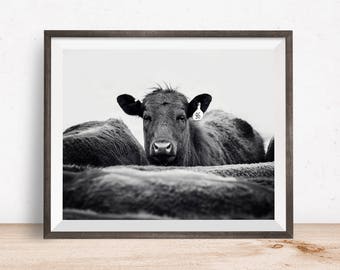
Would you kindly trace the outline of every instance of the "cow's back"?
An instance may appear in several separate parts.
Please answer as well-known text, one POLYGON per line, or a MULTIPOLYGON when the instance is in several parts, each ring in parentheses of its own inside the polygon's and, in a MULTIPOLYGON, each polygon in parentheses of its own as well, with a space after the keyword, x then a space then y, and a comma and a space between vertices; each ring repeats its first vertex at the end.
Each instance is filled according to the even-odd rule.
POLYGON ((263 140, 257 131, 253 129, 251 125, 245 121, 221 110, 214 110, 207 112, 202 120, 201 127, 206 133, 210 143, 219 156, 221 156, 224 164, 255 163, 264 161, 264 149, 263 140))
POLYGON ((139 143, 125 124, 121 120, 115 119, 110 119, 106 121, 95 121, 87 122, 71 127, 64 131, 63 136, 63 163, 68 164, 101 166, 124 165, 128 165, 132 164, 137 165, 143 165, 147 164, 147 161, 143 147, 139 143))

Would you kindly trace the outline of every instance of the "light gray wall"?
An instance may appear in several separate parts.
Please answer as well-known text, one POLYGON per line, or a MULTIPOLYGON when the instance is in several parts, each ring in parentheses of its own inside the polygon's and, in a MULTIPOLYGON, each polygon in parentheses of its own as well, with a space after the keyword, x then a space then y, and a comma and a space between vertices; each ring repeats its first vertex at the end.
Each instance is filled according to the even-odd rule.
POLYGON ((45 0, 29 1, 2 1, 0 11, 0 84, 1 88, 0 113, 2 128, 0 135, 2 160, 0 164, 2 187, 0 191, 0 222, 42 222, 43 144, 43 29, 191 29, 195 30, 224 29, 233 30, 290 29, 294 30, 294 189, 294 214, 296 222, 340 222, 340 142, 340 90, 340 2, 335 0, 317 1, 287 1, 256 1, 252 0, 238 1, 159 1, 155 0, 107 1, 49 1, 45 0))

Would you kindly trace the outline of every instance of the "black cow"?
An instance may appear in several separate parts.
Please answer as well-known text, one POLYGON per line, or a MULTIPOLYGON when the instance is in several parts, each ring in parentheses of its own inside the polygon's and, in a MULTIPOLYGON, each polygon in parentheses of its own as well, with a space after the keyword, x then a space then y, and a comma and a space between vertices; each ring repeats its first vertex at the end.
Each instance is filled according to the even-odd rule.
POLYGON ((165 89, 157 88, 150 93, 146 95, 142 102, 127 94, 118 96, 117 100, 122 109, 129 115, 136 115, 143 118, 145 152, 150 163, 157 165, 192 166, 202 166, 245 163, 252 163, 264 161, 264 148, 263 141, 260 135, 245 121, 220 110, 214 110, 205 114, 202 120, 198 121, 193 120, 192 117, 199 107, 202 112, 206 111, 211 101, 212 97, 208 94, 203 94, 196 96, 190 103, 184 95, 177 91, 170 88, 165 89))
POLYGON ((110 119, 106 121, 96 121, 86 122, 66 129, 63 134, 63 164, 89 165, 96 166, 127 165, 144 165, 148 164, 144 149, 139 143, 128 128, 122 121, 115 119, 110 119))
POLYGON ((266 155, 266 161, 274 161, 274 138, 271 138, 271 139, 268 145, 266 155))
POLYGON ((246 164, 205 167, 174 168, 155 166, 115 166, 103 168, 88 168, 84 169, 65 166, 64 171, 63 201, 64 219, 165 219, 169 218, 180 219, 274 219, 274 163, 262 163, 260 164, 246 164), (237 176, 241 178, 227 177, 229 176, 237 176))

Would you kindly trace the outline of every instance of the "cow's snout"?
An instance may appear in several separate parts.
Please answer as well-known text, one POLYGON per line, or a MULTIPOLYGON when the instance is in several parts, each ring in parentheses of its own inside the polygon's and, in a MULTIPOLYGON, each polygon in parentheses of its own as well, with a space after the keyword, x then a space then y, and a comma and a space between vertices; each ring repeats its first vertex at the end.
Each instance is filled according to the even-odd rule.
POLYGON ((163 164, 165 165, 174 160, 175 156, 175 152, 174 145, 169 141, 162 140, 160 141, 156 141, 152 143, 151 148, 151 156, 155 163, 163 164))
POLYGON ((172 144, 169 142, 154 142, 153 144, 153 148, 154 154, 164 154, 166 155, 171 153, 172 148, 172 144))

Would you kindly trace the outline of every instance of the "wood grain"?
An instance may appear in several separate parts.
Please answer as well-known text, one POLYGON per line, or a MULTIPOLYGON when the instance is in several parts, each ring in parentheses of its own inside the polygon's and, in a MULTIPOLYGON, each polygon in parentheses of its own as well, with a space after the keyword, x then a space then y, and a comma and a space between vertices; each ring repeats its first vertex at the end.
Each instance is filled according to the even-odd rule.
POLYGON ((246 239, 239 240, 223 239, 150 239, 146 240, 136 239, 102 239, 98 240, 92 239, 75 240, 71 239, 42 240, 42 225, 9 225, 1 224, 0 229, 0 269, 120 269, 262 269, 340 269, 340 224, 301 224, 295 225, 295 240, 273 239, 250 240, 246 239))

